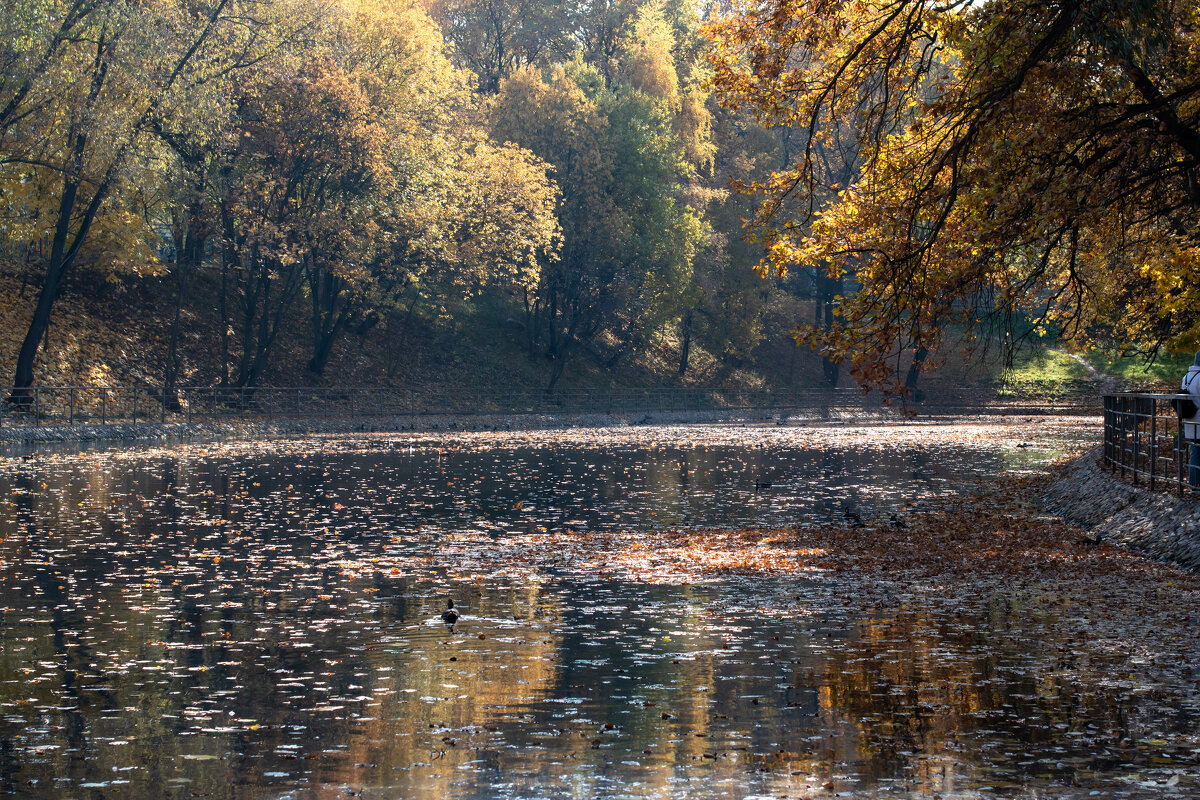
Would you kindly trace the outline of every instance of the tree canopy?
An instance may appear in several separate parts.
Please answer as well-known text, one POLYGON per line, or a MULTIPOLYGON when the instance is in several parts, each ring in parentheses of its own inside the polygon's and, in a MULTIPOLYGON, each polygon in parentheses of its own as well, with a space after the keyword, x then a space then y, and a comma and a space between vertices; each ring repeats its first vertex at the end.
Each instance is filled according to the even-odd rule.
MULTIPOLYGON (((279 381, 337 381, 340 355, 386 349, 387 368, 369 380, 405 381, 397 365, 434 338, 418 331, 468 329, 474 313, 505 329, 528 356, 529 375, 553 388, 569 365, 586 361, 603 371, 651 362, 686 379, 723 380, 763 341, 767 309, 818 320, 822 337, 873 330, 834 319, 868 266, 812 257, 789 279, 760 279, 753 270, 765 255, 791 258, 829 202, 868 163, 886 164, 901 150, 892 130, 920 106, 883 87, 875 112, 838 77, 836 91, 816 105, 814 135, 801 134, 795 97, 779 90, 775 108, 749 112, 770 73, 736 54, 737 18, 714 24, 711 33, 728 59, 708 60, 700 7, 671 0, 617 0, 570 5, 550 0, 167 0, 17 0, 0 11, 0 278, 36 287, 13 378, 17 388, 32 386, 58 297, 83 276, 115 291, 135 286, 156 326, 154 363, 135 378, 161 386, 166 407, 178 408, 177 384, 196 381, 249 387, 279 381), (727 186, 779 169, 765 187, 797 186, 761 208, 727 186), (784 222, 808 194, 813 207, 759 242, 742 238, 742 216, 784 222), (719 108, 711 92, 714 84, 742 109, 719 108), (279 369, 283 354, 305 370, 279 369), (740 101, 730 87, 745 80, 740 101)), ((952 62, 949 33, 939 39, 914 86, 928 96, 952 62)), ((840 339, 826 344, 825 381, 837 386, 840 339)), ((811 8, 830 27, 852 7, 811 8)), ((778 65, 794 71, 800 63, 789 54, 778 65)), ((773 324, 790 349, 786 325, 773 324)))
POLYGON ((908 362, 944 347, 948 326, 1002 326, 1025 314, 1069 337, 1103 337, 1139 344, 1151 352, 1164 345, 1193 346, 1200 341, 1198 208, 1200 204, 1200 10, 1183 0, 1032 0, 848 2, 766 0, 709 25, 715 84, 724 103, 751 110, 763 124, 797 131, 804 145, 794 162, 747 187, 761 198, 751 223, 768 249, 764 266, 781 273, 798 265, 817 265, 830 276, 854 279, 837 301, 835 325, 800 327, 799 338, 839 360, 847 360, 859 381, 896 388, 908 362), (850 170, 829 170, 830 155, 850 170))
POLYGON ((451 62, 441 30, 416 3, 369 0, 223 0, 201 5, 165 0, 132 5, 114 0, 21 0, 0 12, 0 65, 0 220, 6 242, 48 242, 39 298, 17 362, 15 386, 31 386, 37 353, 65 278, 78 262, 145 276, 171 271, 178 287, 162 382, 169 393, 178 368, 176 348, 190 274, 204 266, 220 268, 221 382, 252 386, 261 380, 292 302, 304 295, 312 308, 312 374, 320 377, 335 341, 353 324, 368 325, 416 280, 467 293, 487 284, 525 286, 557 252, 556 190, 543 164, 523 149, 488 140, 487 110, 471 89, 473 75, 451 62))

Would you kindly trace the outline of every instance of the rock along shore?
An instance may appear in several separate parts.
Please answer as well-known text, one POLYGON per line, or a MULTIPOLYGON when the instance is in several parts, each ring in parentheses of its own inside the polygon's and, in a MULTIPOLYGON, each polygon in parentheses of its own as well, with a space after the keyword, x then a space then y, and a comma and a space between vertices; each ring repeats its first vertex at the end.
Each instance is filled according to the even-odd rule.
POLYGON ((1044 499, 1049 510, 1086 529, 1096 538, 1126 546, 1159 560, 1180 565, 1192 571, 1200 570, 1200 503, 1189 498, 1132 485, 1108 473, 1100 465, 1102 448, 1096 448, 1071 462, 1060 479, 1053 484, 1044 499))

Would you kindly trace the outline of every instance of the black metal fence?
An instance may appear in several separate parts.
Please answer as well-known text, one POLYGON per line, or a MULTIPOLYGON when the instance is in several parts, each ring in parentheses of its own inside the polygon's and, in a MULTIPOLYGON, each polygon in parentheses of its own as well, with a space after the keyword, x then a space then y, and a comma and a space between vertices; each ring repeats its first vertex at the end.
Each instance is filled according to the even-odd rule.
MULTIPOLYGON (((578 389, 556 391, 491 389, 428 391, 381 387, 179 387, 172 393, 155 386, 100 387, 39 387, 23 389, 0 388, 0 425, 99 424, 134 422, 183 422, 231 419, 282 419, 366 417, 389 418, 440 415, 608 414, 625 415, 662 412, 749 410, 788 411, 878 410, 884 405, 879 395, 864 395, 856 389, 813 389, 789 391, 753 391, 736 389, 676 387, 608 390, 578 389)), ((936 403, 926 403, 922 408, 975 410, 994 399, 991 392, 972 389, 940 390, 936 403)))
POLYGON ((1189 485, 1188 474, 1190 447, 1193 442, 1187 435, 1194 432, 1186 429, 1172 401, 1197 398, 1184 394, 1118 393, 1104 396, 1104 431, 1103 464, 1114 473, 1137 484, 1145 484, 1151 489, 1169 489, 1183 494, 1200 488, 1189 485))

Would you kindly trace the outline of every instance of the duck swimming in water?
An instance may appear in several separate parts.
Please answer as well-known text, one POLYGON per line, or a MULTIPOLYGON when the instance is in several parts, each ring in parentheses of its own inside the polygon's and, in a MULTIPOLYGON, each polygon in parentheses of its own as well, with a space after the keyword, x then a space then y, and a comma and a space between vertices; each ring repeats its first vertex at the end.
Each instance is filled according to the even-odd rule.
POLYGON ((865 524, 859 514, 844 503, 843 506, 843 515, 846 522, 851 528, 856 529, 865 527, 865 524))
POLYGON ((447 609, 440 614, 442 619, 453 631, 453 627, 460 617, 460 615, 454 606, 454 601, 449 598, 447 609))

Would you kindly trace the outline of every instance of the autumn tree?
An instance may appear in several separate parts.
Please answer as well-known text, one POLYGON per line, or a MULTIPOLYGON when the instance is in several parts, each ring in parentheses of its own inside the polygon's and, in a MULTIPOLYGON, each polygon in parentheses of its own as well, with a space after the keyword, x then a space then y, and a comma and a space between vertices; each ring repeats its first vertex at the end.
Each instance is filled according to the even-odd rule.
POLYGON ((981 324, 1024 316, 1058 327, 1067 338, 1106 329, 1155 349, 1163 344, 1192 345, 1200 340, 1196 209, 1200 203, 1196 172, 1200 151, 1200 74, 1195 57, 1200 18, 1195 4, 1174 0, 1041 3, 1001 0, 984 3, 959 2, 831 3, 804 1, 747 6, 710 26, 716 83, 726 104, 751 108, 763 123, 802 131, 804 149, 792 167, 774 171, 753 186, 762 199, 753 222, 769 248, 769 266, 780 272, 799 265, 819 265, 835 278, 855 269, 857 281, 840 299, 832 328, 801 327, 805 340, 837 360, 846 360, 860 382, 899 389, 899 376, 916 357, 933 364, 949 323, 977 330, 981 324), (846 119, 855 121, 859 172, 849 183, 822 182, 818 154, 846 119))
POLYGON ((351 329, 368 330, 403 302, 414 284, 441 300, 491 287, 521 287, 536 284, 542 263, 554 258, 558 229, 553 213, 557 196, 543 163, 516 146, 494 144, 487 139, 478 98, 470 90, 470 75, 449 62, 439 30, 416 5, 348 0, 329 11, 321 35, 242 86, 222 202, 224 274, 230 276, 240 311, 240 357, 232 383, 251 386, 261 381, 293 301, 306 297, 313 336, 309 374, 322 380, 339 339, 351 329))
POLYGON ((563 196, 558 215, 563 234, 561 258, 543 272, 543 279, 525 305, 530 354, 540 350, 551 362, 549 386, 555 386, 575 348, 585 343, 611 367, 630 353, 643 351, 652 335, 678 319, 685 309, 696 257, 709 239, 703 204, 689 188, 711 154, 707 121, 694 101, 700 89, 682 77, 674 56, 676 43, 659 4, 651 2, 627 17, 604 69, 585 62, 583 51, 574 61, 545 70, 523 69, 501 84, 493 126, 496 137, 523 145, 550 164, 563 196))
POLYGON ((226 253, 241 291, 241 355, 235 384, 255 386, 263 374, 289 304, 307 280, 311 298, 315 341, 312 369, 321 370, 333 338, 345 323, 345 308, 336 302, 343 283, 361 282, 377 227, 367 199, 389 181, 385 132, 363 87, 327 55, 317 52, 301 58, 294 68, 289 62, 262 72, 244 87, 239 103, 235 153, 230 162, 231 181, 221 206, 226 253))
MULTIPOLYGON (((343 309, 352 308, 365 323, 403 308, 407 318, 422 297, 437 306, 489 289, 517 293, 537 283, 542 265, 553 261, 557 253, 558 224, 554 214, 558 196, 545 164, 524 149, 488 139, 483 101, 471 91, 472 75, 452 63, 437 25, 416 6, 359 0, 347 4, 331 46, 343 65, 373 80, 372 99, 388 139, 386 158, 392 178, 387 190, 371 197, 370 206, 378 233, 372 259, 360 259, 363 280, 342 284, 343 309)), ((324 365, 314 362, 314 372, 320 374, 324 365)))
MULTIPOLYGON (((397 252, 397 242, 405 238, 404 224, 424 187, 442 185, 433 174, 444 133, 454 128, 469 97, 467 76, 454 69, 445 57, 442 36, 429 17, 413 4, 349 0, 332 9, 321 38, 309 46, 342 75, 349 92, 321 124, 330 143, 337 147, 344 143, 338 127, 371 131, 371 151, 351 155, 345 166, 371 161, 371 179, 335 190, 336 196, 327 196, 329 212, 320 226, 309 223, 304 265, 312 331, 312 353, 308 367, 310 374, 322 379, 337 340, 352 326, 370 326, 378 307, 387 303, 398 273, 407 271, 405 254, 397 252)), ((310 211, 307 200, 296 209, 310 211)))
POLYGON ((541 348, 551 362, 549 385, 555 386, 577 344, 591 343, 602 330, 613 338, 606 359, 610 364, 643 345, 649 333, 680 312, 680 298, 705 229, 702 219, 682 200, 682 181, 687 169, 668 111, 658 100, 628 85, 606 88, 598 71, 577 63, 569 70, 559 66, 546 81, 531 71, 519 74, 502 86, 497 135, 522 144, 555 167, 553 176, 564 194, 558 217, 564 235, 560 259, 545 269, 541 283, 526 305, 530 350, 541 348), (520 112, 535 107, 539 113, 520 112))
POLYGON ((607 119, 595 99, 589 96, 565 67, 559 65, 546 76, 531 68, 520 70, 502 84, 494 129, 495 137, 525 146, 553 167, 553 177, 563 194, 557 217, 564 236, 560 260, 544 271, 538 286, 524 294, 529 354, 541 349, 552 362, 551 384, 557 380, 575 341, 594 335, 600 328, 598 304, 607 286, 606 273, 614 262, 620 234, 616 224, 618 211, 609 192, 615 157, 609 145, 607 119))
POLYGON ((494 94, 499 90, 500 82, 519 68, 564 58, 571 51, 569 6, 561 0, 436 0, 428 5, 430 13, 440 25, 446 39, 451 45, 457 64, 477 75, 476 89, 486 94, 494 94))
POLYGON ((713 118, 714 162, 709 187, 708 219, 713 229, 711 243, 705 247, 694 265, 689 304, 680 316, 680 356, 678 372, 682 376, 689 371, 694 341, 723 363, 738 366, 762 340, 764 308, 774 288, 758 274, 757 268, 764 254, 760 246, 743 235, 742 223, 753 211, 749 197, 730 188, 739 182, 749 180, 760 171, 777 165, 777 139, 756 124, 748 115, 719 109, 713 118))
POLYGON ((44 236, 50 243, 42 283, 27 333, 17 356, 14 386, 32 386, 37 352, 65 277, 86 247, 98 220, 121 217, 124 203, 114 196, 123 185, 134 185, 148 173, 144 166, 152 157, 151 128, 203 108, 197 98, 216 90, 222 79, 254 60, 263 19, 260 4, 226 0, 202 7, 167 0, 135 5, 104 0, 85 2, 17 3, 3 11, 3 25, 20 31, 0 53, 10 69, 0 84, 0 155, 9 213, 23 214, 31 224, 30 234, 44 236))
POLYGON ((46 3, 39 0, 14 0, 0 8, 0 129, 0 136, 6 138, 11 129, 34 114, 44 104, 58 97, 54 77, 62 77, 70 51, 78 44, 77 39, 85 30, 94 30, 93 21, 109 12, 111 4, 101 0, 71 0, 59 3, 46 3))

